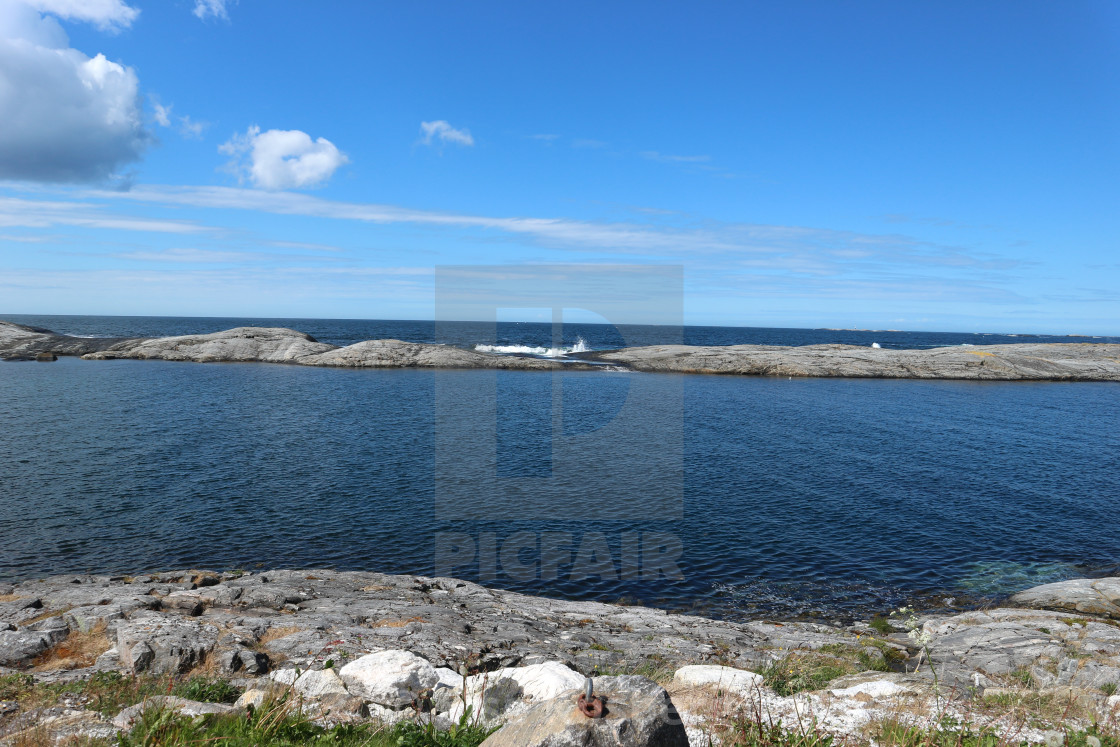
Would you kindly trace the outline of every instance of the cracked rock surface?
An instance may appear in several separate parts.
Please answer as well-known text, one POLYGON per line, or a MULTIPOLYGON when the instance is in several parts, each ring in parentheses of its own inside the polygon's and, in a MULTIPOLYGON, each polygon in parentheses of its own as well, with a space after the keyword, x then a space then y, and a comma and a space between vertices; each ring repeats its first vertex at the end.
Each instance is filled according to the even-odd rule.
MULTIPOLYGON (((810 714, 836 733, 856 733, 904 700, 910 710, 958 708, 968 699, 1028 692, 1072 698, 1111 720, 1120 704, 1109 684, 1120 684, 1120 625, 1105 607, 1099 614, 1013 607, 920 617, 912 637, 901 627, 884 635, 861 623, 843 628, 805 622, 728 622, 646 608, 534 597, 454 579, 323 570, 279 570, 253 573, 173 572, 132 576, 65 576, 0 586, 0 675, 24 671, 43 683, 81 680, 101 671, 186 677, 202 671, 231 680, 244 692, 237 705, 210 709, 182 698, 159 702, 184 713, 234 712, 289 687, 300 695, 315 718, 398 721, 427 708, 437 723, 449 727, 468 704, 490 724, 506 724, 491 744, 543 739, 541 729, 569 730, 571 706, 585 676, 617 690, 618 703, 644 703, 640 708, 615 712, 627 723, 602 726, 605 741, 619 730, 683 744, 671 713, 678 711, 688 740, 704 745, 713 702, 762 709, 787 723, 810 714), (846 656, 848 662, 877 662, 878 671, 861 671, 856 663, 848 676, 818 683, 812 692, 779 693, 774 675, 812 656, 846 656), (95 660, 81 662, 58 659, 77 641, 103 640, 95 660), (636 674, 659 677, 662 686, 636 674)), ((35 712, 36 724, 48 718, 62 733, 105 734, 124 727, 148 706, 141 703, 114 720, 65 705, 35 712)), ((1118 578, 1047 585, 1015 596, 1017 604, 1076 609, 1090 589, 1108 595, 1118 578)), ((0 712, 0 745, 33 718, 16 704, 0 712)), ((1042 731, 1025 733, 1028 740, 1042 741, 1042 731)))

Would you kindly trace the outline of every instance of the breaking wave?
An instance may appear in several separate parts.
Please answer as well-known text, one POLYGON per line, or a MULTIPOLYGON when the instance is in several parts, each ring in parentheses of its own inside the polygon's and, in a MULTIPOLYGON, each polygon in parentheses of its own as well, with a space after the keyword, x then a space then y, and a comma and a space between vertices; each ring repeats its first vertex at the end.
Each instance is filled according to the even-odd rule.
POLYGON ((550 347, 523 345, 493 345, 477 344, 473 347, 476 351, 490 353, 532 355, 544 357, 562 357, 574 353, 587 352, 591 349, 582 337, 577 337, 575 344, 569 347, 550 347))

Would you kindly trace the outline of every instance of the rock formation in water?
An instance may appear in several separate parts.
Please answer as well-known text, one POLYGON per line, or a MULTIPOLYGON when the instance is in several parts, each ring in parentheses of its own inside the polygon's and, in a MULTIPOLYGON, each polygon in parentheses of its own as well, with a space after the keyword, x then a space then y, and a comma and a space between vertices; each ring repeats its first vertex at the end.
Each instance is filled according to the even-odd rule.
POLYGON ((747 345, 701 347, 677 345, 653 346, 575 354, 560 360, 527 356, 484 353, 446 345, 415 343, 389 339, 366 341, 343 347, 318 342, 311 336, 291 329, 242 327, 216 333, 158 338, 114 339, 74 338, 39 329, 0 321, 0 358, 32 358, 40 352, 81 356, 88 360, 139 359, 203 362, 268 362, 315 366, 403 368, 407 367, 533 370, 611 369, 632 371, 810 377, 904 378, 986 380, 1120 381, 1120 345, 1085 343, 1038 343, 947 347, 924 350, 898 350, 845 345, 775 346, 747 345))
POLYGON ((980 346, 957 346, 918 350, 901 350, 833 344, 792 347, 755 345, 711 346, 700 347, 679 345, 638 347, 592 354, 586 357, 619 365, 638 371, 807 377, 907 378, 928 379, 1115 381, 1120 381, 1120 345, 1084 343, 1029 343, 980 346))
POLYGON ((35 360, 39 354, 51 353, 66 356, 79 356, 105 349, 114 345, 135 340, 120 338, 89 338, 60 335, 47 329, 17 324, 0 320, 0 359, 11 360, 35 360))

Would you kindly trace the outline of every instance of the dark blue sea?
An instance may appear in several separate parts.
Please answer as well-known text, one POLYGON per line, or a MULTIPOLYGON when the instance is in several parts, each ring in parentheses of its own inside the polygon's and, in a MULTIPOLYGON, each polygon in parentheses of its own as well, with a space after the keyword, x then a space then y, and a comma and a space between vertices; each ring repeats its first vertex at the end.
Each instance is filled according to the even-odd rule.
MULTIPOLYGON (((521 591, 574 598, 635 602, 732 618, 850 618, 906 604, 969 607, 1048 580, 1120 572, 1120 428, 1120 387, 1114 384, 754 378, 599 372, 522 372, 324 369, 264 364, 200 364, 141 361, 88 362, 66 357, 54 363, 0 363, 0 580, 75 572, 120 573, 179 568, 323 567, 428 574, 451 567, 455 575, 521 591), (584 451, 563 452, 568 437, 584 451)), ((1014 342, 1109 341, 1119 339, 911 332, 697 327, 679 329, 567 325, 556 340, 549 324, 463 325, 452 328, 456 344, 599 349, 628 344, 842 343, 907 348, 1014 342)), ((292 327, 337 345, 378 338, 436 340, 432 322, 121 317, 6 316, 0 318, 81 336, 154 336, 208 332, 244 325, 292 327)))

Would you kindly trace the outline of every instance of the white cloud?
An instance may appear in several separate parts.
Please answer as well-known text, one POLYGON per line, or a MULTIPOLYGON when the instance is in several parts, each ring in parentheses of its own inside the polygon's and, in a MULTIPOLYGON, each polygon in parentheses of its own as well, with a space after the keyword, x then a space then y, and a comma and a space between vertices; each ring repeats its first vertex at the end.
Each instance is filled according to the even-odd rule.
POLYGON ((224 20, 229 20, 227 6, 229 0, 195 0, 193 14, 201 20, 205 20, 211 17, 224 20))
POLYGON ((122 166, 139 159, 152 139, 143 122, 136 72, 99 54, 92 58, 72 47, 55 17, 39 15, 38 9, 64 17, 91 22, 105 28, 120 28, 130 24, 137 11, 115 0, 38 0, 26 3, 0 0, 0 109, 4 120, 0 130, 0 178, 40 181, 102 181, 116 174, 122 166))
POLYGON ((453 128, 445 119, 428 122, 421 122, 420 128, 423 135, 421 142, 427 145, 432 145, 434 140, 444 143, 451 143, 466 146, 474 146, 473 138, 468 130, 453 128))
POLYGON ((119 0, 21 0, 24 4, 37 11, 65 19, 93 23, 103 30, 117 30, 129 27, 139 14, 138 10, 119 0))
POLYGON ((219 148, 219 152, 233 157, 226 168, 243 180, 246 176, 255 186, 270 190, 317 187, 326 182, 337 169, 348 162, 348 158, 333 143, 321 137, 313 141, 309 135, 299 130, 269 130, 262 133, 257 125, 253 125, 243 134, 237 134, 219 148))

